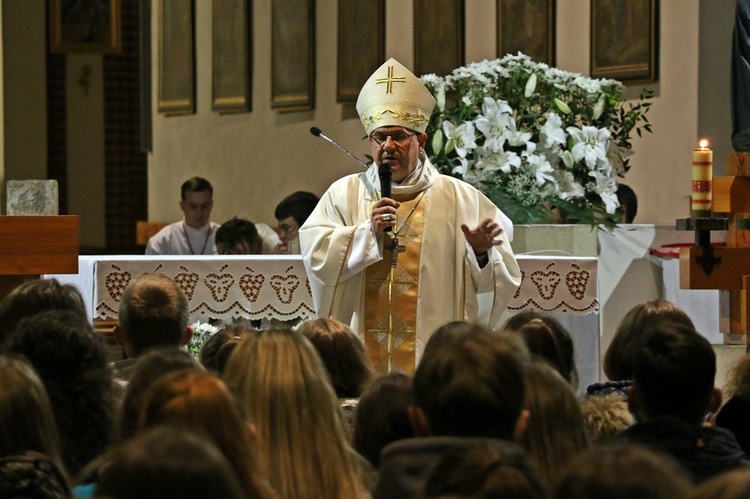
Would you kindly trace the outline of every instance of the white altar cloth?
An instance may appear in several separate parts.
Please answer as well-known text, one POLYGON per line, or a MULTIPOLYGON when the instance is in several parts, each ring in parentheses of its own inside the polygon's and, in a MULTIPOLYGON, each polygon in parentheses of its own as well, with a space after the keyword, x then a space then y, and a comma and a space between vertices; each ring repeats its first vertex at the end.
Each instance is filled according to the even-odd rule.
MULTIPOLYGON (((116 319, 120 296, 133 277, 148 272, 157 272, 165 274, 177 282, 189 298, 191 317, 208 316, 218 318, 242 317, 250 319, 307 319, 315 317, 308 279, 300 255, 256 255, 172 256, 121 255, 117 256, 79 256, 79 275, 55 275, 45 276, 76 285, 83 294, 90 317, 94 319, 116 319)), ((578 315, 598 313, 597 257, 566 257, 518 256, 523 278, 520 288, 509 305, 509 311, 513 313, 529 310, 578 315)))

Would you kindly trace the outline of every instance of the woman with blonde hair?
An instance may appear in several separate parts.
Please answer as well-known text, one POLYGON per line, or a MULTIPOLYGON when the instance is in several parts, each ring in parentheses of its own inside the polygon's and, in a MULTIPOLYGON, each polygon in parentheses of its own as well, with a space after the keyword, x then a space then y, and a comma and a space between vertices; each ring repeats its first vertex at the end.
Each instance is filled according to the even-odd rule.
POLYGON ((246 337, 235 350, 230 358, 225 376, 237 395, 241 407, 256 426, 259 442, 261 469, 281 499, 341 498, 345 499, 363 497, 364 491, 358 474, 356 453, 350 447, 348 429, 320 358, 308 340, 299 332, 281 329, 256 332, 246 337))
POLYGON ((589 447, 582 411, 571 386, 553 367, 542 361, 535 361, 527 366, 526 373, 527 384, 525 393, 524 408, 530 412, 530 418, 519 443, 527 450, 543 480, 550 486, 555 483, 563 467, 578 455, 589 447))
POLYGON ((193 369, 184 369, 167 374, 156 381, 148 391, 139 419, 140 430, 162 424, 167 424, 181 426, 207 436, 226 457, 233 469, 247 498, 267 498, 269 494, 260 476, 250 431, 240 412, 232 395, 224 383, 215 375, 193 369))

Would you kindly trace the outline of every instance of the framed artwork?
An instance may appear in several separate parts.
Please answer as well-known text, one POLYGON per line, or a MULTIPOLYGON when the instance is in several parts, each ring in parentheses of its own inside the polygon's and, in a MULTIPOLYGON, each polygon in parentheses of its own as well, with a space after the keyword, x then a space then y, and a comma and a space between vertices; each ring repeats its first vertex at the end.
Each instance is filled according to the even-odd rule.
POLYGON ((213 0, 213 60, 212 83, 212 109, 221 113, 244 112, 251 110, 251 34, 252 18, 251 7, 248 0, 213 0))
POLYGON ((645 83, 658 81, 658 18, 659 4, 658 0, 591 0, 591 76, 597 78, 610 78, 633 83, 645 83))
POLYGON ((116 53, 121 52, 121 7, 120 0, 50 0, 50 51, 54 53, 81 52, 116 53))
POLYGON ((195 112, 195 59, 194 36, 194 7, 193 0, 160 0, 159 75, 158 111, 168 115, 191 114, 195 112))
POLYGON ((344 0, 338 0, 338 51, 337 74, 337 102, 356 102, 360 90, 369 77, 385 61, 385 0, 362 0, 358 1, 344 0))
POLYGON ((315 31, 315 0, 272 0, 272 108, 286 112, 314 109, 315 77, 315 31))
POLYGON ((552 66, 556 64, 555 40, 556 36, 556 0, 497 0, 497 53, 498 57, 521 52, 538 62, 542 62, 552 66))
POLYGON ((464 0, 414 0, 414 45, 415 75, 419 76, 430 73, 434 73, 440 76, 449 75, 454 69, 463 65, 465 60, 464 49, 464 0))

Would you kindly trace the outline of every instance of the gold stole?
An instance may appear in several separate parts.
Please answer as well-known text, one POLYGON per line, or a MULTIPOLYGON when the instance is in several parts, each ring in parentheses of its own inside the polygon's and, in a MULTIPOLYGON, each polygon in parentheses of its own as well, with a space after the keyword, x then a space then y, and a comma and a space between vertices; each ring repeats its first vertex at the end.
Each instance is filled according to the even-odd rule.
POLYGON ((405 247, 397 256, 397 267, 392 267, 392 250, 388 248, 392 243, 392 233, 385 233, 384 238, 384 258, 366 269, 365 320, 365 341, 366 349, 375 367, 380 373, 401 372, 413 374, 415 367, 417 300, 419 269, 425 203, 418 203, 420 193, 392 197, 401 203, 397 213, 397 221, 394 229, 397 233, 399 245, 405 247))

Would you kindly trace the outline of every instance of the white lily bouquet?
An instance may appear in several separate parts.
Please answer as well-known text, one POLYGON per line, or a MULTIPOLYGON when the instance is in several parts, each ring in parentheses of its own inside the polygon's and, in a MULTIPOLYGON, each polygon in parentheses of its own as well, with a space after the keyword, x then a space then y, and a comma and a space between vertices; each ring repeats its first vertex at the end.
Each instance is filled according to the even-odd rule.
POLYGON ((200 353, 206 341, 220 330, 219 328, 208 323, 202 323, 199 321, 192 324, 193 335, 192 337, 186 346, 186 350, 195 358, 200 358, 200 353))
POLYGON ((433 113, 427 131, 432 140, 427 144, 427 154, 438 169, 475 185, 491 199, 516 223, 549 223, 563 216, 564 222, 612 226, 617 220, 615 213, 619 205, 616 194, 616 179, 628 172, 632 132, 652 131, 646 115, 654 92, 643 90, 638 100, 626 109, 621 84, 615 80, 593 79, 538 63, 520 53, 492 61, 485 61, 458 68, 445 78, 430 74, 420 78, 437 99, 437 111, 433 113))

